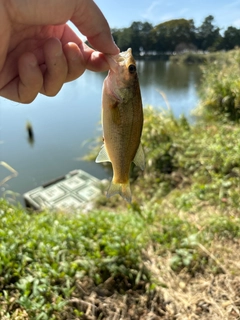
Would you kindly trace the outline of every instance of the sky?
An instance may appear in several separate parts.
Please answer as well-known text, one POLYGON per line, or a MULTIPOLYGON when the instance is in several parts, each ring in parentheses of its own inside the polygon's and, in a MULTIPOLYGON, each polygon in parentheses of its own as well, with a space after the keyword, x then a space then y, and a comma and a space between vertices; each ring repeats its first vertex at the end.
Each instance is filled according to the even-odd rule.
POLYGON ((229 26, 234 26, 240 29, 240 0, 117 0, 95 0, 95 2, 99 7, 107 19, 111 28, 118 28, 129 27, 133 21, 151 22, 153 26, 169 20, 182 18, 189 19, 193 19, 196 27, 200 26, 205 18, 210 14, 214 16, 214 24, 221 28, 223 32, 229 26))

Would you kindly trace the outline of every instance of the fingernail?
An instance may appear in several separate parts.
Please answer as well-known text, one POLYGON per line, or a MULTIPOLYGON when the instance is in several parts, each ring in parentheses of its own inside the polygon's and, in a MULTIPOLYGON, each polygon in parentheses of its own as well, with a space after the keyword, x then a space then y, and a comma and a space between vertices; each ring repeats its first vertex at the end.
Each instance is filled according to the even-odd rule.
POLYGON ((62 47, 59 48, 59 49, 55 54, 56 57, 58 57, 62 55, 63 54, 62 47))
POLYGON ((29 66, 34 68, 35 67, 38 65, 38 62, 35 56, 34 55, 30 55, 32 56, 29 56, 28 61, 29 66))

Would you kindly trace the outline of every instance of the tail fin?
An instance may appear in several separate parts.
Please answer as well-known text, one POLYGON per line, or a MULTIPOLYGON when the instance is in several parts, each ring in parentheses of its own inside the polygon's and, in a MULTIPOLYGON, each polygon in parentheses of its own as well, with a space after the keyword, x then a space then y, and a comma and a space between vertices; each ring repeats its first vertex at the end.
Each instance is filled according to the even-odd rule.
POLYGON ((125 183, 115 183, 112 181, 110 185, 107 193, 107 197, 110 197, 116 194, 120 194, 124 199, 130 203, 131 203, 132 198, 131 195, 130 184, 129 182, 125 183))

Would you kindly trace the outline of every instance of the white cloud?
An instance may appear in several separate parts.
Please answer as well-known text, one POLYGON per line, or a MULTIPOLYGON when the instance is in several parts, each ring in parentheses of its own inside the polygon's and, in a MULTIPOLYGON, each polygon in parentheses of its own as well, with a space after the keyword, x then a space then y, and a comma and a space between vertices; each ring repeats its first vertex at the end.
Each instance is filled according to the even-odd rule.
POLYGON ((142 15, 143 18, 154 23, 159 23, 167 21, 174 19, 181 18, 185 15, 190 11, 188 7, 184 7, 179 9, 179 3, 175 1, 157 0, 153 0, 142 15))
POLYGON ((163 0, 159 0, 157 1, 153 1, 150 5, 145 11, 142 15, 142 17, 146 19, 147 20, 155 20, 156 12, 156 7, 158 7, 163 4, 163 0))

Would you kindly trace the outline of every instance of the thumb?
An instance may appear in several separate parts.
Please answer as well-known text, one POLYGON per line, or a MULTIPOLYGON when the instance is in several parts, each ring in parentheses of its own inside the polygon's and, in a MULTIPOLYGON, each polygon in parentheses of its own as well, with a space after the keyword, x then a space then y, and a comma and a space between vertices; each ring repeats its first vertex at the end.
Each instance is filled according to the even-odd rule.
POLYGON ((0 49, 0 71, 1 71, 5 62, 6 57, 8 49, 8 47, 10 39, 10 23, 6 13, 3 7, 2 9, 0 5, 0 22, 1 20, 0 35, 1 42, 0 49))

